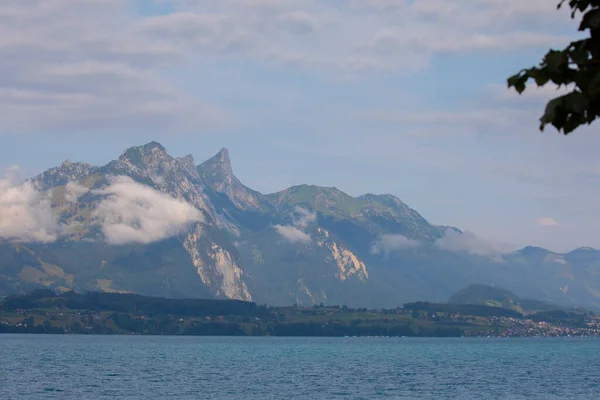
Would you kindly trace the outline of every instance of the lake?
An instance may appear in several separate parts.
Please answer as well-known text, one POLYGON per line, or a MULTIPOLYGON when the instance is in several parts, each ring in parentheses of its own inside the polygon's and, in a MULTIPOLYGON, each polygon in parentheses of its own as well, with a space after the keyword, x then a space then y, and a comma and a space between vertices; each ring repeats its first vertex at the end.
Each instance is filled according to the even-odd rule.
POLYGON ((464 338, 446 339, 424 338, 316 338, 95 336, 55 335, 6 335, 0 335, 0 399, 101 399, 105 398, 148 399, 380 399, 408 398, 415 399, 591 399, 600 396, 600 339, 560 339, 530 338, 522 339, 464 338))

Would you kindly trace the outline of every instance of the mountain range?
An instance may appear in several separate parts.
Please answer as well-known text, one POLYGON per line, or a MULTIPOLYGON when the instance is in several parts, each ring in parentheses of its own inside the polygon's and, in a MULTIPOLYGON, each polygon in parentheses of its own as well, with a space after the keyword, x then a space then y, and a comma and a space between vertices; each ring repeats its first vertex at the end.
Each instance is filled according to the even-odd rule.
POLYGON ((355 198, 336 188, 300 185, 267 195, 245 186, 234 174, 227 149, 198 165, 192 156, 172 157, 161 144, 154 142, 128 149, 117 159, 102 167, 67 161, 22 183, 0 186, 5 194, 0 193, 0 295, 19 293, 41 287, 61 290, 119 292, 168 297, 231 298, 275 305, 328 303, 370 307, 394 307, 413 300, 443 301, 468 284, 495 284, 528 298, 569 306, 600 307, 600 251, 584 247, 562 255, 536 246, 503 253, 472 234, 453 227, 434 225, 395 196, 367 194, 355 198))

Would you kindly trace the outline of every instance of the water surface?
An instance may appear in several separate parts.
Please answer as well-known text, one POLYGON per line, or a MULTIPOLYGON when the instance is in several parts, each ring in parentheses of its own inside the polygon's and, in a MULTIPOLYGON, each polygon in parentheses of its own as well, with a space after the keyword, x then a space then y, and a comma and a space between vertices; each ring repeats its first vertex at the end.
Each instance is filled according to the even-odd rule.
POLYGON ((96 399, 113 398, 136 399, 337 399, 377 399, 410 398, 437 399, 591 399, 600 397, 600 339, 514 339, 356 338, 180 337, 36 335, 0 335, 0 399, 96 399))

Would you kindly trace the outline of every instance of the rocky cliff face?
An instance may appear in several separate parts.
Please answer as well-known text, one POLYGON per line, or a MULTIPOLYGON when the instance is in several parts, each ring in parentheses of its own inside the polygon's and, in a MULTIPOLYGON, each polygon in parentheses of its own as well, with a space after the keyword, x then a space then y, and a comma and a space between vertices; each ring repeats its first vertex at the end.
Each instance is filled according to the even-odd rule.
POLYGON ((445 301, 452 293, 472 283, 495 284, 515 291, 521 296, 568 304, 581 304, 600 307, 600 252, 584 248, 567 254, 556 254, 543 249, 529 248, 509 254, 472 252, 466 245, 469 238, 456 228, 433 225, 395 196, 368 194, 354 198, 338 189, 304 185, 292 187, 271 195, 264 195, 243 185, 234 174, 228 151, 223 149, 211 159, 196 166, 192 155, 179 158, 172 157, 160 143, 152 143, 127 149, 118 159, 100 167, 68 161, 33 178, 32 182, 49 197, 60 227, 55 243, 26 243, 0 238, 0 293, 20 292, 41 286, 61 290, 102 290, 176 297, 210 297, 249 300, 277 305, 326 303, 362 306, 397 306, 413 300, 445 301))
MULTIPOLYGON (((101 222, 95 212, 103 200, 121 195, 105 189, 111 185, 111 176, 126 176, 139 184, 192 206, 203 213, 203 221, 192 226, 186 231, 179 234, 179 240, 169 242, 171 246, 180 246, 187 254, 186 259, 180 259, 180 268, 195 270, 201 283, 214 297, 247 300, 253 299, 246 286, 244 272, 239 266, 235 249, 224 235, 209 233, 234 227, 226 218, 218 214, 205 191, 207 187, 198 173, 192 156, 173 159, 159 143, 152 142, 142 146, 129 148, 116 160, 102 167, 93 167, 86 164, 74 164, 67 162, 33 179, 40 187, 58 193, 54 206, 63 224, 70 228, 61 239, 76 242, 81 240, 103 242, 101 222), (85 195, 71 202, 65 201, 68 185, 76 185, 85 195)), ((84 287, 88 290, 114 290, 105 284, 114 279, 102 279, 90 287, 89 283, 84 287)), ((152 206, 140 198, 133 198, 133 202, 123 203, 122 207, 145 208, 152 206)), ((135 230, 137 226, 123 226, 123 228, 135 230)), ((151 295, 154 289, 150 287, 145 291, 151 295)), ((140 218, 132 224, 145 223, 140 218)), ((106 264, 107 260, 98 260, 98 264, 106 264)), ((129 291, 125 283, 122 290, 129 291)), ((118 249, 126 250, 120 246, 112 246, 118 249)), ((207 293, 204 289, 197 293, 207 293)))
POLYGON ((225 194, 230 201, 239 209, 244 211, 248 210, 253 211, 270 211, 271 205, 265 196, 243 185, 233 173, 228 150, 224 148, 213 157, 202 164, 198 165, 196 169, 198 174, 205 183, 219 193, 225 194))

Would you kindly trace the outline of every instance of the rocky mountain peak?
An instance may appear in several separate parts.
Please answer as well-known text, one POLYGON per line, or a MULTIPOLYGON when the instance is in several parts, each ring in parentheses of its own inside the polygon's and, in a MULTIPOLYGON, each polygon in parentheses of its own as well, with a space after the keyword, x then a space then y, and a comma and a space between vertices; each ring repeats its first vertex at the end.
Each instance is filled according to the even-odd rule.
POLYGON ((209 182, 221 182, 230 185, 233 183, 234 179, 231 163, 228 150, 226 148, 222 148, 217 154, 197 167, 199 175, 209 182))
POLYGON ((180 164, 183 169, 187 171, 190 176, 197 176, 196 168, 195 163, 194 157, 190 154, 180 158, 177 158, 176 161, 180 164))
POLYGON ((187 155, 178 159, 181 163, 187 165, 191 165, 195 166, 195 162, 194 157, 190 154, 187 155))
POLYGON ((141 146, 130 147, 120 156, 119 160, 130 162, 137 166, 142 166, 149 163, 156 162, 171 158, 163 146, 156 142, 151 142, 141 146))
POLYGON ((78 182, 83 180, 94 173, 98 168, 89 164, 81 162, 73 162, 66 160, 57 167, 52 168, 33 178, 32 181, 42 190, 46 190, 57 186, 61 186, 73 181, 78 182))
POLYGON ((161 176, 165 173, 165 169, 170 170, 172 165, 177 162, 169 155, 164 147, 158 143, 154 141, 141 146, 130 147, 115 161, 111 162, 108 166, 108 172, 123 175, 131 175, 144 177, 161 176))
POLYGON ((166 149, 159 143, 155 141, 152 141, 140 147, 147 151, 155 151, 166 152, 166 149))
POLYGON ((237 206, 242 209, 257 209, 266 208, 270 209, 272 206, 265 196, 248 188, 241 183, 233 173, 228 150, 223 147, 216 155, 196 167, 196 171, 203 182, 218 192, 226 194, 231 201, 237 206))
POLYGON ((215 157, 219 158, 219 159, 221 163, 230 165, 230 161, 229 152, 227 148, 223 147, 215 156, 215 157))

